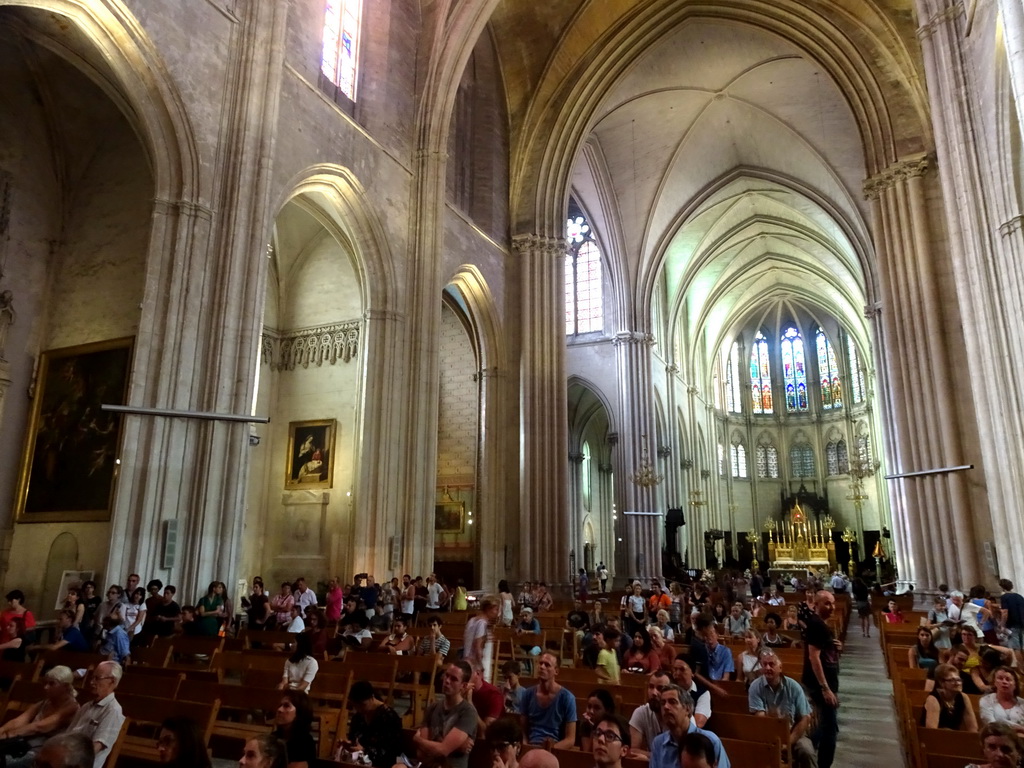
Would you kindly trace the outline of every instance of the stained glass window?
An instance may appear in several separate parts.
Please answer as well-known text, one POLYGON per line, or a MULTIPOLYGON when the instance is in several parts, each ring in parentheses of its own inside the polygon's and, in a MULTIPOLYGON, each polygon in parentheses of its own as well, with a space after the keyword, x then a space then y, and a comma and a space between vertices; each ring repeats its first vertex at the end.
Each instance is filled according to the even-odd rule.
POLYGON ((730 454, 732 473, 732 477, 737 478, 747 478, 748 474, 746 452, 745 446, 741 444, 732 444, 730 450, 730 454))
POLYGON ((323 75, 351 100, 356 101, 356 92, 362 0, 326 0, 321 69, 323 75))
POLYGON ((813 477, 815 473, 815 463, 813 450, 809 444, 798 444, 791 447, 790 454, 791 472, 793 477, 802 479, 805 478, 813 477))
POLYGON ((570 212, 566 224, 567 242, 568 246, 565 271, 566 334, 570 335, 603 330, 603 294, 601 253, 595 240, 593 231, 575 201, 570 200, 570 212))
POLYGON ((834 349, 823 330, 819 328, 816 333, 816 341, 819 377, 821 389, 822 407, 826 410, 842 408, 842 389, 837 362, 834 349))
POLYGON ((855 403, 863 402, 864 398, 864 376, 855 342, 851 339, 847 339, 849 370, 850 387, 853 401, 855 403))
POLYGON ((827 472, 828 476, 835 476, 849 473, 849 458, 846 440, 841 438, 829 442, 826 447, 826 456, 827 472))
POLYGON ((726 473, 725 458, 725 450, 723 445, 720 442, 718 445, 718 459, 719 475, 724 477, 726 473))
POLYGON ((726 406, 728 411, 732 413, 742 413, 742 402, 740 390, 739 344, 735 341, 731 348, 726 367, 726 406))
POLYGON ((772 387, 767 339, 760 330, 755 337, 751 352, 750 363, 750 371, 752 390, 752 411, 756 414, 773 414, 772 395, 772 387))
POLYGON ((858 435, 856 439, 857 453, 857 460, 863 472, 869 470, 872 462, 870 440, 868 435, 858 435))
POLYGON ((808 410, 808 404, 804 347, 802 338, 797 328, 791 327, 782 334, 781 349, 783 376, 787 409, 791 412, 804 412, 808 410))
POLYGON ((838 467, 840 474, 848 474, 850 470, 848 449, 845 439, 841 439, 836 443, 838 467))
POLYGON ((758 445, 756 451, 757 475, 759 479, 776 479, 779 477, 778 454, 777 448, 773 445, 758 445))

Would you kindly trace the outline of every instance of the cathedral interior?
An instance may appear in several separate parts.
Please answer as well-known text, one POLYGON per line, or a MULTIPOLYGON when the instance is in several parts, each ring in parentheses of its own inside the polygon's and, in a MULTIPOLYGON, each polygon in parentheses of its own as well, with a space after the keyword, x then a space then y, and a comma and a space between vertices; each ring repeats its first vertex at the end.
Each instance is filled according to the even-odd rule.
POLYGON ((1024 205, 1024 7, 1016 0, 260 0, 2 0, 0 17, 0 581, 52 606, 65 571, 87 571, 110 583, 133 571, 193 593, 210 582, 373 573, 378 580, 433 571, 489 591, 501 580, 543 579, 556 587, 603 561, 619 582, 685 568, 763 564, 797 502, 840 565, 881 555, 899 582, 920 590, 1024 578, 1024 390, 1009 385, 1024 366, 1024 205))

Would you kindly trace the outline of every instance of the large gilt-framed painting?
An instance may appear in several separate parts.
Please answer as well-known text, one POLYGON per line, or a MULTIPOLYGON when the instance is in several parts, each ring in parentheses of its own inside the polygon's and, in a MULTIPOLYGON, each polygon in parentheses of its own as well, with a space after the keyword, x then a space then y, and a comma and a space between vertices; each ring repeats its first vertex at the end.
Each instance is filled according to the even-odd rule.
POLYGON ((465 503, 460 501, 448 501, 435 504, 435 520, 434 531, 440 533, 462 533, 465 529, 465 503))
POLYGON ((304 489, 331 488, 333 476, 333 452, 337 429, 337 421, 332 419, 310 421, 290 422, 285 485, 286 489, 304 489))
POLYGON ((112 340, 44 351, 40 358, 16 501, 16 521, 23 523, 109 520, 119 469, 122 415, 101 410, 103 404, 125 404, 132 354, 132 337, 112 340))

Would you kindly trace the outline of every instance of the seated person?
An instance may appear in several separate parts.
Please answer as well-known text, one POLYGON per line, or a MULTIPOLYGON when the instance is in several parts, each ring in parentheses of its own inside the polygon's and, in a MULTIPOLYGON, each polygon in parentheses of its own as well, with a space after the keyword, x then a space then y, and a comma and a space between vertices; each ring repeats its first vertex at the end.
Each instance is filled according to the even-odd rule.
POLYGON ((582 634, 588 629, 590 624, 588 614, 581 599, 574 600, 574 608, 567 614, 565 629, 582 634))
POLYGON ((33 765, 34 758, 48 737, 64 730, 80 708, 75 699, 76 693, 73 686, 74 678, 72 670, 65 666, 54 666, 43 675, 44 699, 32 705, 18 716, 0 726, 0 739, 22 738, 27 741, 28 751, 20 757, 7 756, 5 768, 28 768, 33 765))
POLYGON ((303 616, 303 607, 297 602, 293 602, 290 608, 290 619, 288 623, 284 628, 288 633, 300 633, 305 631, 305 622, 303 616))
POLYGON ((745 647, 740 656, 740 673, 742 681, 748 686, 763 673, 760 659, 761 641, 759 634, 753 629, 749 629, 743 634, 745 647))
POLYGON ((362 680, 352 684, 349 694, 349 708, 353 713, 347 739, 342 745, 348 752, 363 751, 375 768, 389 768, 396 763, 401 753, 404 740, 401 717, 376 696, 376 692, 370 681, 362 680))
POLYGON ((516 636, 522 641, 528 641, 527 644, 520 643, 520 648, 525 652, 533 656, 539 655, 541 651, 540 644, 541 629, 539 621, 534 616, 532 608, 526 607, 521 610, 519 620, 514 629, 516 636))
POLYGON ((62 610, 58 613, 57 626, 58 634, 55 642, 48 644, 36 644, 29 647, 28 651, 49 650, 57 650, 63 648, 67 650, 86 653, 91 650, 89 643, 79 628, 74 625, 75 617, 75 612, 70 610, 62 610))
POLYGON ((472 671, 468 663, 460 660, 449 664, 442 676, 442 699, 434 702, 427 709, 423 722, 412 738, 417 760, 427 764, 442 764, 455 768, 467 768, 470 749, 477 734, 478 715, 467 697, 472 671))
POLYGON ((895 600, 889 600, 888 602, 887 609, 883 612, 883 616, 886 622, 890 624, 897 624, 904 623, 904 617, 895 600))
POLYGON ((372 634, 368 627, 368 621, 364 613, 357 613, 348 619, 348 623, 341 635, 341 639, 346 648, 357 650, 368 650, 372 642, 372 634))
POLYGON ((984 694, 994 691, 993 678, 995 670, 1001 666, 1009 666, 1013 664, 1014 660, 1013 652, 1000 646, 993 646, 982 644, 980 648, 980 663, 970 671, 972 679, 979 691, 984 694))
POLYGON ((709 731, 698 728, 692 719, 694 705, 689 693, 681 690, 678 686, 671 684, 661 694, 661 703, 662 719, 666 730, 655 738, 651 746, 650 759, 650 768, 676 768, 681 764, 680 749, 683 745, 684 739, 693 734, 703 734, 711 742, 713 762, 709 764, 721 768, 731 768, 731 764, 719 738, 709 731))
POLYGON ((523 701, 523 728, 530 744, 556 748, 569 749, 575 744, 577 714, 575 697, 569 689, 562 687, 557 681, 559 662, 554 654, 546 652, 539 656, 537 664, 538 684, 527 691, 523 701))
POLYGON ((782 623, 782 618, 778 613, 770 612, 764 617, 765 631, 762 637, 762 645, 769 648, 790 647, 792 644, 792 640, 785 636, 778 634, 778 630, 782 623))
POLYGON ((982 726, 994 722, 1002 722, 1009 725, 1019 737, 1024 735, 1024 698, 1020 698, 1020 690, 1019 680, 1015 672, 1010 667, 1000 666, 995 671, 993 677, 994 691, 982 696, 979 705, 979 716, 982 726))
MULTIPOLYGON (((88 737, 93 744, 94 756, 93 768, 103 768, 106 759, 118 737, 125 718, 115 697, 114 692, 123 674, 122 666, 112 661, 104 661, 97 665, 89 679, 89 687, 94 699, 82 705, 72 719, 67 732, 81 734, 88 737)), ((41 762, 39 755, 36 762, 41 762)))
POLYGON ((20 624, 15 620, 11 620, 4 625, 0 634, 0 658, 6 661, 24 662, 26 654, 26 645, 24 639, 20 633, 21 629, 20 624))
POLYGON ((816 749, 806 734, 812 718, 812 711, 803 688, 798 681, 783 674, 781 661, 774 651, 767 649, 759 654, 763 675, 752 682, 748 691, 748 707, 751 714, 763 717, 767 716, 782 717, 787 720, 790 731, 789 744, 792 754, 794 768, 813 768, 817 763, 816 749))
POLYGON ((415 654, 421 656, 434 655, 440 663, 444 661, 450 650, 450 641, 441 633, 441 619, 433 614, 428 620, 428 634, 421 638, 415 654))
POLYGON ((101 621, 101 625, 104 632, 104 636, 100 649, 100 653, 110 659, 124 665, 130 661, 130 641, 123 623, 118 616, 107 614, 101 621))
POLYGON ((610 711, 601 717, 595 724, 593 729, 592 746, 593 757, 596 768, 622 768, 622 759, 630 756, 630 752, 632 744, 630 729, 624 718, 610 711))
POLYGON ((950 664, 939 664, 935 670, 935 688, 929 695, 926 701, 922 725, 927 728, 939 728, 972 732, 978 732, 977 720, 971 702, 962 691, 963 685, 958 669, 950 664))
POLYGON ((482 665, 474 661, 471 665, 473 671, 470 680, 471 702, 478 715, 478 732, 482 732, 493 722, 504 714, 504 698, 501 691, 495 686, 485 680, 482 665))
POLYGON ((652 648, 657 654, 659 658, 661 668, 668 669, 676 655, 676 650, 674 646, 665 640, 664 636, 660 628, 657 625, 649 627, 648 631, 652 648))
POLYGON ((697 621, 696 625, 700 643, 695 643, 691 646, 692 666, 697 676, 705 675, 710 681, 729 680, 733 679, 735 672, 734 660, 731 651, 725 646, 719 643, 717 628, 712 618, 703 614, 697 621))
POLYGON ((973 763, 969 764, 964 768, 1016 768, 1020 765, 1022 756, 1024 756, 1024 748, 1019 737, 1008 724, 1001 722, 994 722, 986 725, 981 729, 980 736, 982 749, 986 762, 982 764, 973 763))
POLYGON ((653 649, 648 631, 643 625, 638 625, 633 634, 633 644, 625 656, 623 671, 636 674, 649 674, 661 667, 660 655, 653 649))
POLYGON ((94 759, 93 752, 93 744, 88 737, 78 733, 64 733, 50 737, 38 750, 38 757, 34 765, 49 768, 92 768, 94 759))
POLYGON ((314 718, 314 712, 308 696, 305 692, 296 690, 285 690, 275 713, 273 736, 285 743, 288 757, 287 768, 313 768, 317 758, 316 746, 312 733, 314 718))
POLYGON ((629 722, 631 743, 635 749, 644 752, 648 752, 654 740, 664 729, 661 716, 661 692, 667 688, 671 681, 668 672, 664 670, 657 670, 649 676, 647 686, 647 703, 635 709, 630 717, 629 722))
POLYGON ((669 612, 664 609, 660 609, 655 615, 656 622, 650 626, 649 629, 656 627, 660 630, 662 635, 667 642, 672 643, 675 637, 674 632, 669 620, 669 612))
POLYGON ((503 697, 503 708, 506 714, 521 714, 521 703, 526 691, 525 687, 521 685, 519 679, 522 673, 521 664, 515 660, 507 660, 500 669, 502 681, 498 687, 503 697))
POLYGON ((728 616, 725 619, 724 623, 726 636, 741 636, 752 627, 752 617, 750 612, 748 612, 742 602, 737 601, 733 605, 728 616))
MULTIPOLYGON (((606 716, 615 713, 616 706, 613 697, 607 690, 600 688, 591 692, 587 698, 585 710, 578 723, 579 748, 584 752, 592 752, 594 747, 593 732, 597 724, 606 716)), ((624 732, 628 732, 629 728, 628 723, 624 723, 624 732)))
POLYGON ((932 669, 939 663, 939 656, 938 649, 935 645, 933 632, 928 627, 922 626, 917 630, 917 643, 908 650, 908 658, 911 668, 932 669))
POLYGON ((696 679, 684 654, 678 654, 671 666, 673 682, 683 690, 689 693, 694 703, 693 719, 697 727, 703 728, 712 714, 711 692, 696 679))
POLYGON ((393 620, 391 632, 379 645, 379 649, 394 655, 409 655, 414 649, 414 638, 407 631, 407 626, 405 618, 400 615, 393 620))

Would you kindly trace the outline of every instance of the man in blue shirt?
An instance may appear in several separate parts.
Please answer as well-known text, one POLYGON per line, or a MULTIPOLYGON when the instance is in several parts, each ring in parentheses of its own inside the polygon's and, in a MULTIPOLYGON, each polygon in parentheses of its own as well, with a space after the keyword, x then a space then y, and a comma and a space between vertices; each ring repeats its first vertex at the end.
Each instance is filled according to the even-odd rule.
MULTIPOLYGON (((694 660, 691 664, 696 674, 705 676, 710 681, 731 680, 735 672, 734 660, 732 654, 728 648, 720 644, 716 626, 712 618, 703 614, 696 622, 696 631, 701 643, 694 643, 691 647, 691 653, 694 660)), ((713 684, 706 686, 714 690, 713 684)))
POLYGON ((59 632, 58 638, 54 643, 33 645, 28 648, 29 651, 44 650, 57 650, 63 648, 71 651, 86 652, 91 650, 90 645, 83 634, 75 624, 75 612, 71 610, 62 610, 58 615, 57 624, 59 632))
POLYGON ((748 691, 748 706, 750 713, 756 716, 785 718, 790 726, 789 744, 792 752, 793 768, 817 768, 817 753, 806 733, 810 724, 812 711, 802 686, 795 680, 783 674, 781 661, 774 651, 764 649, 759 656, 763 674, 752 683, 748 691))
POLYGON ((661 710, 663 722, 667 730, 656 737, 651 745, 650 758, 650 768, 678 768, 680 761, 680 746, 687 733, 700 733, 707 737, 714 747, 717 768, 731 768, 731 764, 718 736, 708 731, 698 728, 692 719, 694 704, 690 694, 675 684, 670 684, 661 693, 661 710))
POLYGON ((565 749, 571 748, 575 742, 577 717, 575 696, 566 688, 557 683, 558 659, 552 653, 543 653, 538 657, 537 668, 538 685, 528 689, 522 701, 523 730, 529 743, 533 745, 565 749))

